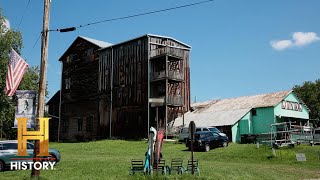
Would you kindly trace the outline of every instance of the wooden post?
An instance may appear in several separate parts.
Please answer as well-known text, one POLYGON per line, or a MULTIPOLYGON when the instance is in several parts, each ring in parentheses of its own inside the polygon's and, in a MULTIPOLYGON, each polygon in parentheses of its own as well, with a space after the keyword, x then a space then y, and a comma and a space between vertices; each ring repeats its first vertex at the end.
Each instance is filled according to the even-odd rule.
POLYGON ((193 147, 194 139, 194 134, 196 129, 194 121, 191 121, 189 125, 190 136, 191 138, 190 137, 191 141, 190 143, 191 147, 191 154, 192 170, 192 175, 194 175, 194 151, 193 147))
POLYGON ((3 136, 3 120, 1 118, 1 135, 0 139, 2 140, 3 136))
MULTIPOLYGON (((42 35, 41 52, 41 56, 40 75, 39 88, 38 101, 38 105, 36 123, 37 123, 36 130, 39 130, 39 123, 37 118, 39 118, 43 117, 44 113, 44 102, 46 86, 46 70, 47 62, 48 52, 49 26, 49 20, 50 4, 50 0, 44 0, 44 6, 43 27, 42 35)), ((33 158, 36 158, 39 153, 39 150, 40 144, 39 140, 36 140, 34 148, 34 151, 33 158)), ((33 166, 31 174, 31 178, 39 178, 40 171, 35 169, 33 166)), ((33 161, 34 163, 40 160, 34 159, 33 161)))

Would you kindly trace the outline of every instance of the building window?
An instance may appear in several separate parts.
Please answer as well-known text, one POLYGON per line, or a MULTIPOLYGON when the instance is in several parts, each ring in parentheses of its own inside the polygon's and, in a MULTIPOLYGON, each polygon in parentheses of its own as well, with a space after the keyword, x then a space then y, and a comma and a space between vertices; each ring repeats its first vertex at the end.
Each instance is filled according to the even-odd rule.
POLYGON ((252 116, 257 116, 257 114, 256 109, 252 109, 252 116))
POLYGON ((93 48, 88 49, 85 53, 86 57, 86 61, 92 61, 94 57, 93 52, 93 48))
POLYGON ((83 124, 83 120, 84 119, 80 118, 78 120, 78 131, 82 131, 83 124))
POLYGON ((65 89, 70 89, 71 87, 71 78, 66 78, 65 81, 65 89))
POLYGON ((66 57, 66 62, 69 63, 71 62, 71 57, 69 56, 66 57))
POLYGON ((88 118, 87 116, 86 123, 86 131, 88 132, 92 132, 93 130, 93 116, 89 116, 88 118))

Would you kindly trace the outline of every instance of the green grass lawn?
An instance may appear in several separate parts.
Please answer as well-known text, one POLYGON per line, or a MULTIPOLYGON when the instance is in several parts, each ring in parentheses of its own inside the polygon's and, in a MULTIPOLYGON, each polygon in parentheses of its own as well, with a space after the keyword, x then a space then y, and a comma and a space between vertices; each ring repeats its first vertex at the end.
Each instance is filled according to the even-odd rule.
MULTIPOLYGON (((320 178, 320 163, 319 156, 320 146, 314 146, 300 145, 293 148, 283 148, 277 151, 277 156, 270 159, 266 158, 272 154, 271 148, 262 146, 258 150, 254 144, 230 144, 229 147, 212 149, 210 152, 195 152, 194 156, 199 160, 201 176, 195 178, 204 179, 311 179, 320 178), (295 158, 295 153, 306 153, 307 162, 297 162, 295 158)), ((61 163, 60 161, 53 171, 41 171, 40 175, 41 179, 52 179, 56 180, 67 179, 150 179, 150 176, 139 175, 129 176, 130 159, 144 159, 147 146, 146 141, 105 140, 101 141, 78 143, 50 143, 50 147, 60 150, 62 157, 61 163)), ((163 143, 163 156, 168 166, 172 158, 183 158, 185 166, 192 153, 186 150, 184 144, 174 143, 163 143)), ((28 179, 30 175, 30 171, 7 171, 0 174, 0 179, 28 179)), ((192 175, 176 175, 155 175, 151 178, 158 179, 195 179, 192 175)))

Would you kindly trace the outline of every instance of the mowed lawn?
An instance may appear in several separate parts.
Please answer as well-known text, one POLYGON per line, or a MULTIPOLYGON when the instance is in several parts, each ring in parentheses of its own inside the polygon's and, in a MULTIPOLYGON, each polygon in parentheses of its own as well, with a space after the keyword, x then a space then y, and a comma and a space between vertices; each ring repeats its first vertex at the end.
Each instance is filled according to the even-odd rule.
MULTIPOLYGON (((152 179, 192 179, 196 178, 201 179, 313 179, 320 178, 320 162, 319 157, 320 145, 316 146, 300 145, 293 148, 282 148, 276 152, 278 156, 268 159, 273 154, 270 148, 263 146, 257 149, 255 144, 229 144, 229 147, 210 150, 210 152, 195 152, 194 155, 199 161, 201 173, 201 177, 189 175, 153 175, 152 179), (307 162, 296 162, 295 153, 306 153, 307 162)), ((105 140, 100 141, 77 143, 50 143, 50 147, 55 148, 60 150, 62 157, 61 162, 57 165, 53 171, 41 171, 40 175, 41 179, 54 179, 54 180, 67 179, 150 179, 150 175, 139 175, 129 176, 130 159, 144 159, 147 146, 146 141, 105 140)), ((182 158, 185 166, 192 153, 187 150, 184 144, 169 142, 163 143, 163 157, 166 161, 166 165, 170 165, 171 158, 182 158)), ((21 171, 8 171, 0 173, 0 179, 29 179, 30 171, 21 171)))

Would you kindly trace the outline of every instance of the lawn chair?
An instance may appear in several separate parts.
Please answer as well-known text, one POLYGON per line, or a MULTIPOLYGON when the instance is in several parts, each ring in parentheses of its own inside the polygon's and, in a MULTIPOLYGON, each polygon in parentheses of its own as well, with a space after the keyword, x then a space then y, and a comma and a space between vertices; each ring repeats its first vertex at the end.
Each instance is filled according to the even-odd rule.
MULTIPOLYGON (((167 166, 165 164, 165 160, 161 159, 158 164, 158 172, 160 172, 164 175, 166 175, 167 170, 167 166)), ((153 165, 153 171, 156 172, 157 170, 157 168, 156 161, 153 165)))
POLYGON ((180 158, 175 158, 173 159, 172 159, 170 168, 169 169, 169 174, 173 174, 171 173, 176 172, 179 174, 182 174, 184 172, 183 165, 182 167, 183 160, 180 158))
POLYGON ((129 173, 131 174, 129 175, 133 175, 137 172, 144 173, 144 168, 143 161, 141 160, 136 160, 132 159, 131 162, 131 168, 129 173))
POLYGON ((186 170, 187 173, 192 173, 192 166, 193 164, 194 169, 195 170, 193 171, 198 173, 198 176, 200 176, 200 171, 199 164, 197 159, 194 159, 192 164, 192 161, 193 160, 188 160, 188 162, 186 170))

